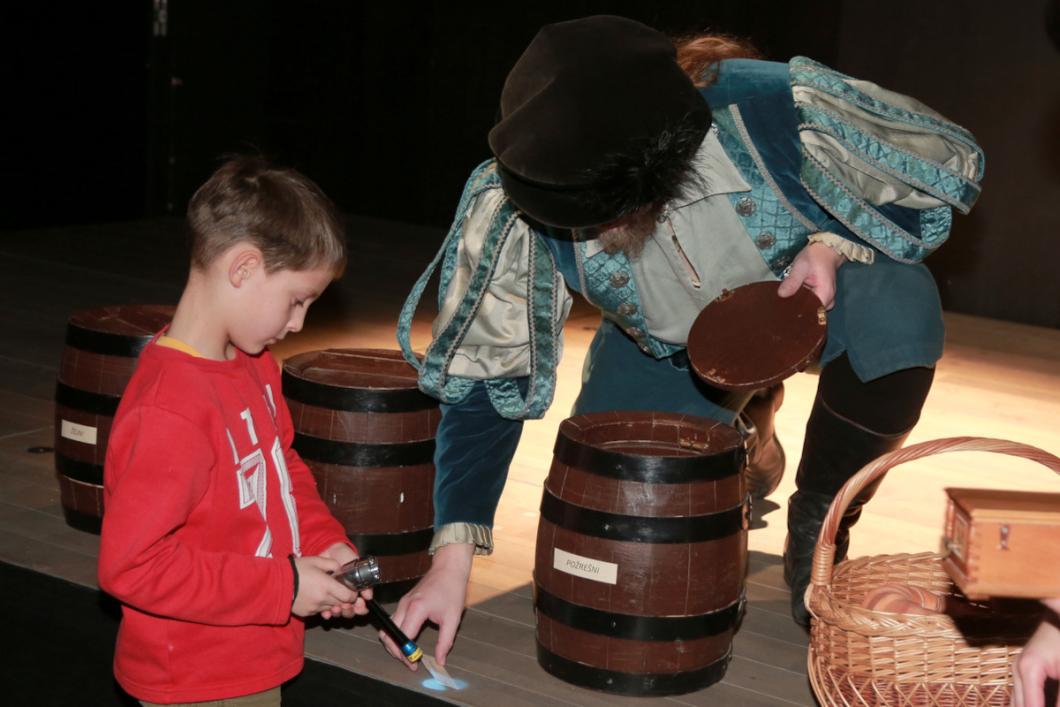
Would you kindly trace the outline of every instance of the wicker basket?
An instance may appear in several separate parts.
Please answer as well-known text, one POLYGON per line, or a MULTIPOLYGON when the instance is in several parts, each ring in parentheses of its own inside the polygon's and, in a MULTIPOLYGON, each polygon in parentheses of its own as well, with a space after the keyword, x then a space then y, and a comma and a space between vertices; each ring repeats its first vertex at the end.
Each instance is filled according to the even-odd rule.
POLYGON ((1035 447, 1002 440, 965 437, 938 440, 914 445, 883 456, 864 467, 841 488, 823 524, 814 554, 811 581, 806 593, 807 604, 813 617, 807 669, 815 695, 823 705, 845 707, 856 705, 1006 706, 1010 704, 1012 662, 1033 630, 1036 617, 1023 614, 1020 620, 992 621, 989 636, 977 635, 971 639, 959 630, 949 614, 911 615, 880 612, 859 606, 866 593, 884 583, 897 582, 951 595, 956 591, 942 567, 942 555, 931 553, 871 556, 841 562, 834 566, 835 538, 841 518, 853 499, 867 486, 898 464, 943 452, 964 451, 986 451, 1030 459, 1060 473, 1060 459, 1035 447))

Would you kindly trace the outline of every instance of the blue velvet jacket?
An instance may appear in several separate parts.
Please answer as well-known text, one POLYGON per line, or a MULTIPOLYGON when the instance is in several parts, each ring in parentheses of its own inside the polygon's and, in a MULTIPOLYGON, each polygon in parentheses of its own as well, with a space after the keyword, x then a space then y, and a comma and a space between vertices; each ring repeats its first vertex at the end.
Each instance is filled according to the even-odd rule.
MULTIPOLYGON (((971 134, 913 100, 845 76, 803 57, 784 63, 732 59, 721 64, 715 82, 702 91, 714 114, 713 129, 725 153, 751 189, 724 195, 770 271, 779 278, 813 233, 829 232, 869 251, 902 262, 919 262, 948 237, 953 208, 966 213, 978 195, 984 159, 971 134)), ((477 167, 468 180, 452 229, 433 263, 415 285, 402 312, 397 335, 408 360, 420 370, 420 388, 444 402, 436 449, 435 525, 469 524, 482 532, 451 535, 446 541, 473 542, 488 549, 491 522, 521 430, 521 420, 543 416, 553 398, 562 316, 557 310, 557 288, 567 287, 582 294, 639 343, 645 354, 659 359, 684 347, 652 336, 645 322, 633 268, 624 253, 586 255, 586 244, 568 232, 533 232, 526 250, 525 287, 528 368, 523 374, 486 378, 455 375, 449 369, 469 327, 481 313, 484 291, 497 276, 498 256, 521 216, 515 206, 504 199, 483 232, 475 235, 480 257, 464 279, 467 288, 454 293, 453 283, 466 217, 478 197, 501 188, 492 159, 477 167), (412 354, 408 339, 412 316, 432 271, 441 263, 440 305, 451 299, 451 318, 436 324, 434 337, 421 362, 412 354)))

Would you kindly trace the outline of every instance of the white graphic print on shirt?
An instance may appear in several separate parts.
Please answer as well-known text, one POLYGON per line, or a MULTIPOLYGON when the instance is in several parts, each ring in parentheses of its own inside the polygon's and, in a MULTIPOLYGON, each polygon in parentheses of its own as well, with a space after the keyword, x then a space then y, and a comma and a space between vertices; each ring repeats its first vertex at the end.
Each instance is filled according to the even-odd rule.
MULTIPOLYGON (((272 535, 268 525, 267 506, 267 484, 268 472, 266 458, 259 447, 240 459, 230 430, 226 430, 238 468, 236 473, 239 492, 239 501, 241 510, 253 504, 257 506, 265 526, 262 538, 255 553, 259 557, 271 557, 272 535)), ((296 505, 291 481, 279 436, 275 436, 270 451, 279 483, 280 496, 288 519, 292 542, 292 551, 295 556, 300 556, 300 538, 296 505)), ((240 418, 244 420, 251 445, 258 445, 258 440, 250 407, 241 411, 240 418)), ((263 398, 268 410, 275 418, 276 412, 271 386, 266 384, 263 398)))

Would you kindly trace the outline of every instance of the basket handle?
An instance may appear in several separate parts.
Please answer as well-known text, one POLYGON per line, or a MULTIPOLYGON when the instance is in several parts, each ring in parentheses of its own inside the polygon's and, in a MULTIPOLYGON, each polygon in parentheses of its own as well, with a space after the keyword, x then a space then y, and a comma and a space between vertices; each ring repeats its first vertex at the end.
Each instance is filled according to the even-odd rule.
POLYGON ((1024 458, 1039 463, 1060 475, 1060 458, 1036 447, 1006 440, 975 437, 953 437, 918 443, 884 455, 866 465, 846 482, 833 501, 822 525, 814 553, 810 584, 807 591, 807 598, 815 586, 827 587, 831 583, 836 546, 835 540, 842 518, 849 506, 862 490, 884 475, 890 469, 906 462, 946 452, 969 451, 983 451, 1024 458))

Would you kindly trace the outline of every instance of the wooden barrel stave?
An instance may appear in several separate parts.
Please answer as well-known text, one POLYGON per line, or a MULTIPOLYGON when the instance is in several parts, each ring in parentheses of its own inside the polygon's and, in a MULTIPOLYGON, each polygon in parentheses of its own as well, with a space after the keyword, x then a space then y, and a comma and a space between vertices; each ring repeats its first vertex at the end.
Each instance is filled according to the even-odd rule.
POLYGON ((732 603, 743 590, 746 567, 745 546, 738 535, 707 542, 684 544, 645 544, 605 540, 571 532, 543 520, 540 528, 538 549, 535 554, 535 580, 538 586, 563 599, 584 606, 621 613, 652 615, 687 615, 721 610, 732 603), (615 585, 582 580, 578 577, 553 568, 553 558, 550 554, 554 548, 560 548, 573 555, 619 565, 615 585), (716 562, 717 557, 739 558, 736 562, 720 565, 716 562), (666 568, 665 581, 656 578, 658 568, 666 568), (687 587, 687 591, 678 591, 675 587, 687 587))
POLYGON ((432 477, 433 466, 429 464, 404 467, 353 467, 313 462, 312 466, 320 494, 336 517, 342 519, 357 518, 355 531, 362 534, 379 534, 393 532, 394 528, 430 528, 433 521, 432 487, 424 483, 424 477, 432 477))
POLYGON ((628 513, 632 510, 647 517, 693 516, 716 512, 741 505, 743 485, 738 477, 729 477, 716 482, 704 481, 681 484, 655 484, 633 481, 622 481, 600 476, 580 468, 554 461, 544 485, 550 492, 582 507, 613 513, 628 513))
POLYGON ((396 443, 433 439, 440 420, 440 411, 436 408, 419 411, 385 413, 337 410, 307 405, 291 398, 289 405, 295 427, 300 433, 320 438, 351 442, 374 443, 396 443))

